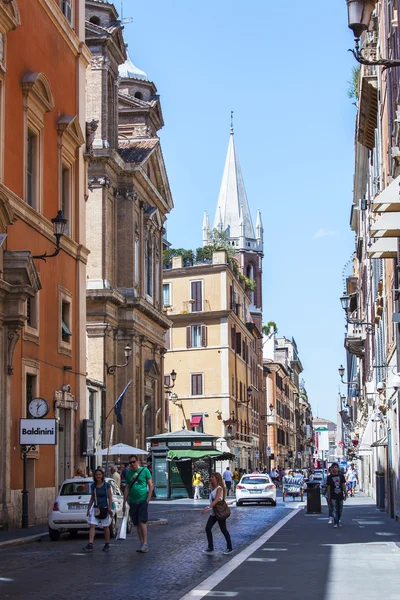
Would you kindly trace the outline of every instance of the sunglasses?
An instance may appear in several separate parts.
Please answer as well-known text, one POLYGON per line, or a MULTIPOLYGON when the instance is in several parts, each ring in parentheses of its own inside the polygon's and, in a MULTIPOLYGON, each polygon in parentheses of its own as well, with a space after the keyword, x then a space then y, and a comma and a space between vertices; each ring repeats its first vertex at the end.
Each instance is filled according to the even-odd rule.
POLYGON ((130 464, 134 464, 138 462, 135 460, 132 461, 129 461, 130 464))

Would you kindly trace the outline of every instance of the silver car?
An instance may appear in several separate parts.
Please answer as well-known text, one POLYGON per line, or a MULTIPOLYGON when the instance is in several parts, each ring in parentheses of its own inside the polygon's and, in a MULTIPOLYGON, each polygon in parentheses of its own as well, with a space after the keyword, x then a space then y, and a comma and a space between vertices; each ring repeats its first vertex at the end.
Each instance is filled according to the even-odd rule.
MULTIPOLYGON (((77 536, 78 532, 90 529, 87 520, 87 511, 91 496, 91 485, 93 482, 93 478, 85 478, 73 477, 75 478, 65 480, 61 486, 53 507, 48 516, 49 536, 52 541, 58 541, 62 532, 69 532, 71 536, 77 536)), ((122 512, 123 496, 116 482, 111 478, 105 478, 108 483, 111 487, 115 511, 110 526, 110 535, 112 538, 116 537, 118 520, 123 516, 122 512)), ((128 516, 127 533, 131 532, 132 522, 128 516)))

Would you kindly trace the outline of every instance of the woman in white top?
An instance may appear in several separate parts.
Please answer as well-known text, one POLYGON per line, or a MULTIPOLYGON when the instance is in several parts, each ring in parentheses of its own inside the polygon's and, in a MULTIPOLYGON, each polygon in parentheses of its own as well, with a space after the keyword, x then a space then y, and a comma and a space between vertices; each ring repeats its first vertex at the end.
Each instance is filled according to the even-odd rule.
POLYGON ((211 503, 202 512, 203 515, 210 511, 210 515, 205 528, 208 542, 208 548, 203 552, 207 554, 212 554, 214 550, 212 531, 213 526, 218 522, 221 531, 225 538, 227 545, 227 549, 222 554, 229 554, 233 551, 232 548, 231 538, 226 526, 226 519, 217 519, 214 512, 213 508, 220 500, 224 500, 226 495, 226 490, 223 479, 220 473, 212 473, 210 477, 210 486, 211 490, 209 498, 211 503))

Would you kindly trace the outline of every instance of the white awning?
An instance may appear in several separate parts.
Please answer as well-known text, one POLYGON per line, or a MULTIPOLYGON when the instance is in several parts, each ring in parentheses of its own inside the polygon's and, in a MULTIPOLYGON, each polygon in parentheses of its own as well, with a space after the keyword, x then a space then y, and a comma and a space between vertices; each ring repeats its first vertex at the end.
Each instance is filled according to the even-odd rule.
POLYGON ((381 258, 397 258, 397 238, 387 237, 389 238, 381 238, 376 240, 367 250, 368 258, 376 259, 381 258))
POLYGON ((375 222, 371 224, 370 232, 370 236, 378 238, 392 237, 393 238, 400 237, 400 212, 387 212, 382 214, 375 222))
POLYGON ((372 202, 372 210, 376 212, 400 212, 400 176, 398 176, 379 194, 375 198, 372 202))
POLYGON ((373 442, 373 423, 370 417, 367 423, 362 436, 361 439, 359 447, 360 450, 370 449, 373 442))

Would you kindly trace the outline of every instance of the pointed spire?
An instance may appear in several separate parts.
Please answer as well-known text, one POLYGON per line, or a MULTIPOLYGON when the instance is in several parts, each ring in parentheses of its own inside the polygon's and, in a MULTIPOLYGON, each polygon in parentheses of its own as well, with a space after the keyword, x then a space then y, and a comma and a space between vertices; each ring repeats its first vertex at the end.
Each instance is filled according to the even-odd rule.
POLYGON ((262 239, 263 237, 263 228, 260 209, 258 209, 257 212, 256 229, 257 239, 262 239))
POLYGON ((237 238, 241 235, 240 220, 240 213, 241 211, 244 227, 244 234, 245 238, 254 240, 256 239, 247 198, 242 174, 234 142, 233 119, 233 110, 231 113, 231 126, 229 143, 216 211, 214 222, 214 227, 224 232, 229 226, 230 237, 237 238))

